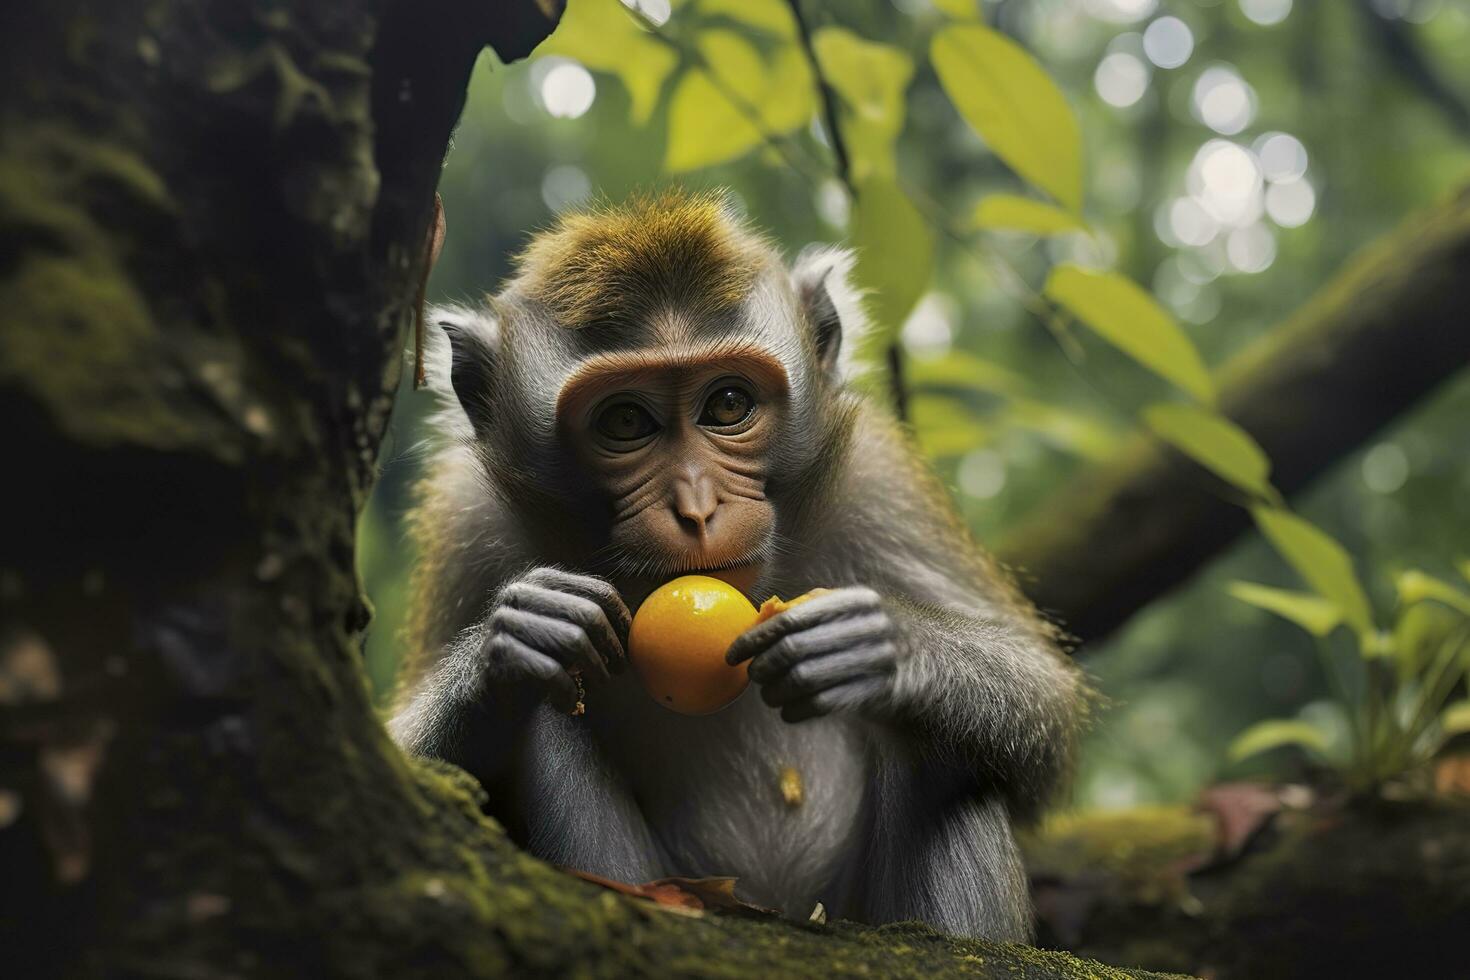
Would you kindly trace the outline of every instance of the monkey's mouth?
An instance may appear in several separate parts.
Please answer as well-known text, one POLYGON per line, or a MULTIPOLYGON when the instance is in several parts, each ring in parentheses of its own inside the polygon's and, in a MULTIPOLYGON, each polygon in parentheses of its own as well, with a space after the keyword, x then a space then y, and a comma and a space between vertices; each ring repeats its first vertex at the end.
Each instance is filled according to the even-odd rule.
POLYGON ((759 562, 750 562, 745 564, 727 565, 715 568, 691 570, 680 574, 693 574, 710 576, 725 582, 738 589, 749 597, 757 584, 763 569, 763 564, 759 562))

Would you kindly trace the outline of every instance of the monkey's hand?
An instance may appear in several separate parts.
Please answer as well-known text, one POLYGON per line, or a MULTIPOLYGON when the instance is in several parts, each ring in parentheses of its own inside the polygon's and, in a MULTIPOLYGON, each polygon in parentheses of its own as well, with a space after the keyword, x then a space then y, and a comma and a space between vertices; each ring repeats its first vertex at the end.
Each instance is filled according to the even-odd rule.
POLYGON ((541 688, 556 707, 571 712, 580 700, 573 670, 589 681, 607 681, 611 671, 621 671, 626 664, 625 644, 631 616, 616 589, 603 579, 540 566, 503 586, 486 620, 482 645, 485 679, 489 686, 526 681, 541 688))
POLYGON ((782 719, 793 723, 834 712, 863 712, 886 706, 891 700, 899 656, 898 633, 878 593, 867 587, 843 587, 805 601, 756 626, 737 638, 726 654, 731 665, 749 660, 749 676, 760 686, 762 699, 772 707, 780 707, 782 719))

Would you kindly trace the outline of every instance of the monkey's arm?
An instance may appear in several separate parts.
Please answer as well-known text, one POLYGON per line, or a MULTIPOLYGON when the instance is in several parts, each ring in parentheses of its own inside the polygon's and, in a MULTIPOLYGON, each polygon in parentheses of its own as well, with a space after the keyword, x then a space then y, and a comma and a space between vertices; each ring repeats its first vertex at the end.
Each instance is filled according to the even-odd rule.
POLYGON ((972 613, 895 598, 887 601, 902 650, 889 703, 881 706, 880 715, 914 740, 920 756, 940 775, 976 777, 1001 790, 1017 815, 1031 816, 1046 801, 1068 769, 1078 731, 1085 716, 1085 689, 1080 673, 1033 624, 1002 614, 972 613))
POLYGON ((868 587, 846 587, 812 599, 752 629, 733 644, 728 657, 734 662, 750 659, 749 670, 765 701, 793 722, 831 713, 848 713, 871 719, 910 743, 919 761, 933 769, 933 778, 945 781, 980 781, 1003 792, 1015 811, 1028 811, 1044 798, 1065 768, 1079 715, 1081 686, 1077 672, 1035 631, 1000 614, 988 618, 879 593, 868 587))
POLYGON ((608 659, 616 669, 622 658, 621 637, 626 635, 627 612, 616 592, 603 581, 534 566, 534 550, 522 540, 507 506, 485 486, 481 462, 467 443, 453 443, 439 453, 418 492, 410 529, 422 555, 415 571, 408 645, 389 726, 390 734, 408 752, 442 758, 470 771, 489 789, 504 776, 522 730, 536 704, 544 698, 569 711, 576 701, 576 685, 564 668, 580 664, 587 679, 595 682, 608 659))
POLYGON ((455 762, 489 782, 501 774, 515 735, 543 696, 562 712, 571 712, 580 697, 575 672, 592 685, 608 680, 610 670, 622 670, 629 615, 617 591, 606 581, 545 566, 528 571, 499 590, 485 619, 456 636, 389 724, 393 736, 406 750, 455 762))

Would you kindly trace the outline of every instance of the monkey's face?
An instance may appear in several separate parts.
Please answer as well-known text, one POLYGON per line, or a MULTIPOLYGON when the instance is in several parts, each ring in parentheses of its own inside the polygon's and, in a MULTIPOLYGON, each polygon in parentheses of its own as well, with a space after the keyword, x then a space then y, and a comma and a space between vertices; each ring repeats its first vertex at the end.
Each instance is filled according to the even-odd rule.
POLYGON ((609 576, 630 600, 679 572, 711 572, 750 592, 789 527, 818 507, 823 476, 843 447, 852 416, 843 381, 843 332, 863 328, 859 297, 845 282, 853 257, 837 249, 808 250, 788 269, 775 249, 740 223, 720 196, 673 193, 636 201, 625 210, 564 215, 553 230, 536 236, 517 262, 517 274, 484 310, 446 310, 436 316, 451 345, 446 372, 494 491, 517 512, 517 530, 544 559, 609 576))
POLYGON ((758 350, 672 350, 666 347, 651 351, 602 355, 584 363, 562 388, 557 402, 557 426, 561 444, 572 451, 588 492, 600 498, 607 516, 604 562, 617 577, 655 583, 684 572, 717 572, 744 588, 752 584, 773 545, 775 512, 765 493, 773 440, 780 428, 787 395, 787 377, 779 362, 758 350))

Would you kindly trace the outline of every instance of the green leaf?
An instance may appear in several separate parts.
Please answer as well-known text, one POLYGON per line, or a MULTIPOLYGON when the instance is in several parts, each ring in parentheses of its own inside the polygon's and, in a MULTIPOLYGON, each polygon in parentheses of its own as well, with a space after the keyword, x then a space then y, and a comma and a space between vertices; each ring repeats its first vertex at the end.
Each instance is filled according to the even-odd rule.
POLYGON ((1421 672, 1431 660, 1431 651, 1441 647, 1464 622, 1464 615, 1456 610, 1437 603, 1421 602, 1401 607, 1394 625, 1392 644, 1400 679, 1406 681, 1421 672))
POLYGON ((1445 737, 1470 732, 1470 700, 1463 700, 1449 705, 1442 711, 1439 719, 1442 733, 1445 737))
POLYGON ((570 0, 556 30, 537 50, 537 54, 553 54, 574 58, 590 69, 616 75, 630 94, 630 122, 639 125, 646 123, 656 107, 664 82, 677 65, 678 57, 674 50, 641 27, 633 15, 617 0, 570 0))
POLYGON ((1403 572, 1396 578, 1396 586, 1400 603, 1406 606, 1428 601, 1436 601, 1470 615, 1470 596, 1456 586, 1418 570, 1411 569, 1403 572))
POLYGON ((1276 588, 1250 582, 1234 581, 1227 585, 1226 590, 1230 595, 1253 606, 1282 617, 1320 638, 1328 635, 1342 622, 1342 613, 1335 604, 1314 594, 1276 588))
POLYGON ((1044 294, 1104 339, 1139 363, 1206 403, 1213 402, 1214 392, 1212 380, 1194 344, 1152 297, 1130 280, 1113 273, 1089 270, 1070 264, 1061 264, 1052 269, 1043 290, 1044 294))
POLYGON ((982 199, 975 208, 970 223, 972 228, 1026 232, 1040 237, 1087 230, 1085 226, 1075 215, 1053 205, 1017 195, 995 194, 982 199))
POLYGON ((1142 412, 1145 423, 1159 437, 1226 481, 1257 496, 1269 497, 1273 491, 1269 481, 1270 463, 1265 453, 1252 437, 1237 425, 1214 411, 1191 404, 1162 403, 1150 406, 1142 412))
POLYGON ((1229 760, 1236 762, 1276 748, 1290 745, 1299 747, 1319 755, 1325 753, 1328 743, 1325 733, 1311 723, 1297 720, 1266 720, 1251 726, 1234 739, 1228 749, 1229 760))
POLYGON ((1270 543, 1314 591, 1338 606, 1346 622, 1362 637, 1371 637, 1374 633, 1370 606, 1365 592, 1355 573, 1350 556, 1338 542, 1306 520, 1286 510, 1259 504, 1251 509, 1255 522, 1270 543))
POLYGON ((953 18, 963 20, 977 20, 980 15, 981 0, 931 0, 936 9, 953 18))
POLYGON ((954 24, 939 29, 931 42, 931 60, 942 86, 962 117, 979 133, 993 151, 1016 172, 1073 212, 1080 212, 1083 194, 1081 143, 1077 120, 1059 89, 1036 60, 1012 40, 980 24, 954 24))
POLYGON ((1470 559, 1463 559, 1457 563, 1457 568, 1464 579, 1470 583, 1470 559))
POLYGON ((814 107, 811 73, 807 61, 796 44, 781 45, 766 62, 752 44, 734 30, 714 29, 700 33, 696 46, 712 72, 693 67, 677 81, 669 105, 669 142, 663 167, 670 172, 682 172, 738 158, 774 136, 796 129, 809 121, 814 107))
POLYGON ((892 177, 896 174, 893 146, 904 125, 905 111, 904 94, 912 78, 914 66, 909 56, 899 48, 866 40, 841 27, 825 27, 814 33, 813 47, 824 78, 840 98, 842 132, 849 154, 853 180, 860 181, 872 175, 892 177))
POLYGON ((798 35, 796 27, 786 0, 699 0, 698 11, 705 18, 725 17, 773 37, 795 41, 798 35))
POLYGON ((855 276, 859 285, 870 292, 869 306, 878 328, 872 342, 885 344, 894 336, 927 288, 932 268, 934 242, 929 227, 894 181, 874 176, 859 184, 856 212, 852 226, 851 241, 857 252, 855 276))
POLYGON ((945 387, 966 389, 984 393, 1010 397, 1022 395, 1028 388, 1026 380, 1019 374, 1006 367, 961 351, 951 351, 940 357, 908 360, 907 374, 910 385, 916 389, 927 387, 945 387))

